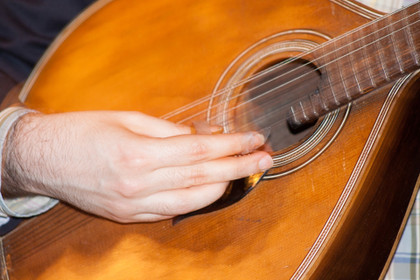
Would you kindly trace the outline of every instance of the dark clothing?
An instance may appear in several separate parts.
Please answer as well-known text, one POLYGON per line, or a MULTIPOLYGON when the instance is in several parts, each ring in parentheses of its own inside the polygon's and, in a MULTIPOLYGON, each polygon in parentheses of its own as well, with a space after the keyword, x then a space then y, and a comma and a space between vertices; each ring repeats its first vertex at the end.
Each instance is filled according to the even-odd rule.
MULTIPOLYGON (((24 81, 28 76, 36 63, 52 41, 68 22, 95 0, 0 0, 0 102, 3 100, 7 92, 17 84, 24 81)), ((10 218, 9 222, 0 226, 0 236, 2 236, 14 228, 20 221, 20 219, 10 218)))
POLYGON ((83 10, 86 7, 94 1, 92 0, 0 0, 0 100, 2 100, 7 92, 15 85, 25 80, 40 57, 51 42, 67 23, 83 10))

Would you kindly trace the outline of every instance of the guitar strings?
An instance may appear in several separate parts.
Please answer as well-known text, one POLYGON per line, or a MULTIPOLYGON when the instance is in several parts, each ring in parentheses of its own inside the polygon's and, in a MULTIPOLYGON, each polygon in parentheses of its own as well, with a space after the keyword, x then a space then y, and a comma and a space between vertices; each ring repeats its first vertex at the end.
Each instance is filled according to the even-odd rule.
MULTIPOLYGON (((166 119, 172 117, 172 115, 178 114, 178 111, 184 111, 196 106, 197 104, 201 104, 202 102, 206 102, 212 98, 224 94, 224 93, 242 85, 246 83, 267 73, 271 73, 271 70, 276 70, 280 65, 274 65, 272 66, 252 75, 249 77, 240 81, 238 81, 226 88, 221 89, 212 94, 205 96, 177 109, 160 117, 166 119)), ((305 53, 292 59, 294 60, 303 57, 305 53)), ((364 27, 362 26, 349 32, 349 33, 356 32, 358 29, 364 27)), ((368 23, 371 24, 376 21, 383 19, 380 18, 368 23)), ((306 52, 309 53, 316 50, 319 46, 310 51, 306 52)), ((335 39, 339 39, 341 36, 334 38, 335 39)), ((342 36, 346 34, 340 35, 342 36)))
MULTIPOLYGON (((254 101, 259 98, 269 93, 282 87, 303 77, 304 76, 300 76, 288 82, 270 90, 269 91, 264 93, 234 107, 230 108, 228 112, 244 105, 247 103, 254 101)), ((395 33, 400 31, 407 27, 407 26, 404 27, 400 29, 399 29, 392 32, 388 35, 380 38, 367 45, 367 46, 373 44, 390 36, 395 33)), ((366 47, 366 45, 364 46, 359 48, 345 55, 330 62, 329 64, 335 62, 362 49, 366 47)), ((300 99, 294 99, 296 100, 292 100, 289 104, 286 103, 284 107, 299 100, 300 99)), ((321 69, 323 67, 327 66, 328 64, 326 64, 322 66, 315 69, 314 71, 321 69)), ((217 115, 213 117, 208 120, 213 120, 218 117, 217 115)), ((202 112, 195 114, 197 115, 202 114, 206 111, 202 111, 202 112)), ((189 117, 181 121, 183 122, 187 120, 191 118, 189 117)), ((417 23, 418 21, 409 25, 409 26, 417 23)), ((240 95, 238 95, 234 97, 236 98, 240 95)), ((310 73, 305 73, 305 75, 306 75, 310 73)), ((248 92, 244 92, 245 95, 248 92)), ((284 121, 282 120, 280 119, 280 121, 284 121)), ((222 113, 225 114, 225 112, 222 113)))
MULTIPOLYGON (((270 67, 252 75, 249 77, 240 81, 238 81, 226 88, 221 89, 212 94, 205 96, 177 109, 160 117, 166 119, 171 117, 201 104, 215 97, 225 94, 225 93, 245 84, 249 82, 266 74, 270 74, 272 71, 277 70, 284 65, 274 65, 270 67)), ((299 55, 299 56, 292 58, 289 62, 295 61, 329 44, 334 40, 339 40, 348 35, 353 34, 368 26, 372 25, 382 20, 386 17, 391 16, 399 12, 400 10, 396 11, 383 17, 378 18, 361 26, 341 35, 334 38, 333 40, 325 42, 325 43, 299 55)), ((374 32, 378 32, 387 27, 385 26, 374 32)), ((366 36, 360 39, 368 37, 366 36)), ((309 65, 312 62, 308 62, 309 65)), ((325 54, 326 56, 330 54, 325 54)), ((342 47, 346 47, 346 45, 342 47)))
MULTIPOLYGON (((283 110, 285 109, 290 110, 291 107, 288 105, 291 103, 296 102, 296 99, 288 103, 285 103, 281 104, 282 106, 271 113, 267 113, 261 117, 257 118, 254 118, 253 121, 258 121, 271 116, 269 115, 278 114, 283 110)), ((284 121, 285 120, 281 118, 277 118, 278 121, 272 124, 272 126, 276 125, 280 122, 284 121)), ((234 110, 239 107, 244 105, 246 104, 241 104, 237 106, 236 106, 228 111, 234 110)), ((262 96, 258 96, 253 99, 254 100, 250 100, 247 102, 251 102, 256 99, 257 99, 262 96)), ((246 124, 241 127, 236 128, 241 129, 249 125, 247 124, 246 124)), ((233 121, 228 119, 228 120, 224 122, 225 124, 230 122, 233 121)), ((218 117, 217 115, 210 119, 210 121, 218 117)), ((275 99, 274 98, 274 102, 279 103, 279 101, 275 99)), ((402 29, 398 30, 393 31, 398 32, 402 30, 402 29)), ((356 49, 354 52, 358 51, 360 49, 356 49)), ((277 88, 279 88, 285 85, 282 85, 277 88)), ((377 40, 376 41, 380 40, 384 38, 382 38, 377 40)), ((376 77, 373 74, 373 78, 376 77)), ((241 114, 243 115, 247 115, 245 114, 241 114)), ((375 43, 374 41, 372 44, 375 43)), ((352 53, 348 54, 351 55, 352 53)), ((272 100, 269 101, 272 102, 272 100)), ((240 117, 241 115, 238 115, 240 117)))
MULTIPOLYGON (((401 31, 405 28, 414 24, 418 23, 418 21, 410 24, 409 25, 399 29, 392 32, 386 36, 380 38, 370 43, 352 51, 341 57, 335 59, 326 64, 314 69, 313 72, 314 72, 333 63, 350 55, 370 45, 374 44, 391 36, 395 33, 401 31)), ((268 91, 263 93, 262 94, 244 102, 244 104, 240 104, 236 106, 231 108, 230 110, 236 109, 247 103, 255 101, 257 99, 282 87, 296 81, 304 76, 305 76, 311 73, 309 72, 301 76, 299 76, 290 81, 268 91)), ((248 93, 261 85, 250 89, 234 97, 235 98, 248 93)), ((290 71, 269 81, 272 81, 278 78, 296 70, 296 69, 290 71)), ((304 66, 313 63, 311 62, 307 62, 304 66)), ((353 43, 352 42, 341 48, 341 49, 353 43)), ((390 26, 389 25, 380 29, 381 30, 390 26)), ((219 117, 215 116, 209 120, 219 117)), ((328 55, 332 53, 337 50, 332 51, 328 55)), ((298 101, 298 99, 292 101, 294 102, 298 101)), ((188 118, 184 119, 183 121, 190 119, 188 118)), ((226 101, 232 100, 231 98, 226 101)), ((415 13, 410 16, 412 16, 417 13, 415 13)), ((378 31, 373 33, 378 33, 378 31)), ((366 36, 362 38, 369 37, 366 36)), ((327 55, 322 56, 324 57, 327 55)))
MULTIPOLYGON (((277 70, 284 66, 317 50, 318 49, 323 48, 327 45, 339 40, 344 37, 356 32, 368 26, 371 26, 380 21, 387 19, 396 13, 402 11, 400 10, 357 28, 350 32, 344 34, 315 48, 296 57, 284 64, 273 66, 246 79, 238 82, 227 88, 224 88, 214 94, 201 98, 192 103, 186 105, 170 113, 161 117, 168 119, 197 106, 211 99, 224 94, 248 82, 271 73, 275 70, 277 70)), ((415 12, 397 21, 383 27, 366 36, 360 38, 328 53, 327 53, 317 59, 325 57, 358 41, 362 40, 367 37, 384 30, 384 29, 396 24, 419 13, 420 12, 415 12)), ((297 69, 292 70, 274 78, 246 91, 241 93, 241 96, 261 86, 279 78, 280 77, 289 74, 297 69)), ((352 52, 345 55, 315 69, 313 70, 316 71, 349 55, 367 46, 362 47, 357 49, 352 52)), ((199 115, 208 112, 206 111, 213 108, 211 107, 195 114, 178 122, 178 123, 182 123, 199 115)), ((380 38, 371 43, 372 44, 391 36, 395 33, 400 31, 408 27, 406 26, 397 30, 396 30, 387 35, 380 38)), ((246 103, 250 102, 267 94, 267 92, 250 100, 246 101, 246 103)), ((300 67, 303 67, 314 62, 310 61, 300 67)), ((233 110, 245 104, 241 104, 229 110, 233 110)), ((419 21, 414 22, 407 26, 413 25, 419 21)), ((301 78, 297 76, 294 80, 301 78)), ((237 94, 234 98, 238 98, 237 94)), ((219 116, 214 116, 213 119, 219 116)), ((230 101, 231 99, 226 100, 230 101)))
MULTIPOLYGON (((311 73, 312 72, 308 72, 287 82, 282 84, 267 91, 240 104, 233 107, 229 108, 228 112, 236 109, 242 106, 252 102, 262 97, 263 96, 268 94, 296 81, 311 73)), ((341 59, 354 53, 361 50, 367 46, 371 45, 380 41, 387 37, 392 36, 392 34, 400 31, 407 27, 407 26, 399 29, 392 32, 388 35, 372 42, 364 46, 354 50, 343 56, 339 58, 333 60, 329 63, 315 69, 313 72, 322 68, 341 59)), ((285 103, 276 112, 283 109, 289 109, 291 104, 296 103, 303 98, 298 98, 285 103)), ((213 120, 220 117, 216 115, 209 119, 209 121, 213 120)), ((409 26, 420 22, 418 19, 417 21, 413 23, 408 25, 409 26)), ((280 123, 288 118, 279 119, 280 123)), ((338 81, 334 84, 340 83, 342 81, 338 81)), ((371 77, 373 78, 379 76, 379 75, 371 77)), ((260 118, 256 121, 263 119, 260 118)), ((380 65, 379 63, 375 65, 380 65)), ((242 116, 244 115, 246 114, 242 114, 242 116)), ((234 97, 237 98, 237 96, 234 97)))
MULTIPOLYGON (((285 103, 279 108, 274 112, 268 113, 266 113, 261 117, 254 119, 254 121, 259 121, 264 119, 265 118, 270 117, 270 115, 276 114, 280 111, 285 109, 289 110, 290 108, 290 103, 296 102, 296 100, 292 100, 291 102, 285 103)), ((366 45, 358 49, 356 49, 352 52, 348 53, 348 55, 352 55, 351 54, 360 50, 366 47, 366 45)), ((242 103, 238 105, 230 109, 230 110, 234 110, 244 105, 244 103, 242 103)), ((280 122, 284 121, 286 119, 284 119, 279 118, 277 122, 273 123, 273 126, 280 122)), ((380 38, 369 44, 367 45, 373 44, 385 38, 380 38)), ((257 99, 261 97, 262 96, 258 96, 251 100, 247 100, 250 102, 257 99)), ((283 84, 278 87, 271 90, 273 90, 273 91, 286 85, 284 84, 283 84)), ((239 131, 240 130, 246 126, 248 125, 246 124, 241 127, 238 127, 239 131)), ((403 28, 399 29, 394 31, 394 32, 398 32, 402 30, 403 28)), ((217 115, 212 118, 209 120, 213 120, 213 119, 218 117, 217 115)), ((274 100, 274 102, 279 103, 279 101, 274 100)), ((377 76, 374 75, 370 78, 373 78, 377 76)), ((301 78, 303 77, 297 77, 296 80, 301 78)), ((416 23, 419 21, 412 23, 411 25, 416 23)), ((269 100, 270 103, 273 100, 269 100)), ((342 59, 340 58, 339 58, 335 60, 342 59)), ((227 122, 231 121, 232 120, 228 120, 227 122)), ((290 81, 290 83, 292 82, 294 81, 290 81)), ((330 62, 333 63, 334 61, 330 62)))
MULTIPOLYGON (((206 96, 202 98, 197 101, 180 108, 172 113, 162 116, 162 118, 166 118, 173 117, 179 114, 197 106, 214 98, 224 94, 229 91, 233 90, 239 86, 244 84, 254 79, 277 70, 281 67, 285 66, 285 64, 281 65, 276 65, 268 69, 246 79, 238 82, 234 84, 227 88, 222 89, 214 94, 206 96)), ((388 17, 383 17, 376 20, 358 28, 348 33, 342 35, 314 49, 304 53, 288 62, 290 63, 311 53, 329 44, 335 43, 333 42, 358 31, 366 27, 366 26, 370 26, 382 20, 384 20, 388 17)), ((213 109, 211 105, 208 109, 201 111, 182 120, 177 123, 182 123, 187 121, 195 117, 205 113, 209 110, 213 109)), ((265 84, 297 70, 297 68, 273 79, 269 80, 264 83, 260 84, 254 88, 249 89, 248 91, 243 92, 243 95, 265 84)), ((339 50, 346 47, 355 42, 350 42, 349 44, 345 45, 338 49, 336 49, 332 52, 328 53, 323 56, 319 57, 319 59, 329 55, 335 51, 339 50)), ((393 23, 391 24, 396 24, 401 21, 416 14, 414 13, 407 17, 393 23)), ((377 33, 390 26, 388 25, 375 31, 374 33, 377 33)), ((356 42, 364 39, 372 34, 369 35, 358 39, 357 38, 356 42)), ((401 10, 388 15, 389 17, 401 11, 401 10)), ((303 67, 312 63, 310 60, 307 64, 300 66, 303 67)), ((239 96, 235 96, 236 99, 239 96)))
MULTIPOLYGON (((177 115, 208 101, 213 98, 217 97, 226 93, 227 92, 232 90, 239 86, 244 84, 267 73, 271 73, 274 69, 275 70, 282 66, 275 65, 263 71, 259 72, 255 75, 253 75, 246 79, 235 83, 229 87, 220 90, 214 93, 197 100, 163 116, 161 117, 167 119, 177 115)), ((357 28, 347 33, 341 35, 326 43, 297 57, 293 59, 296 60, 329 44, 333 43, 334 40, 339 40, 346 36, 357 32, 366 27, 374 24, 397 13, 402 11, 402 9, 388 15, 389 16, 379 18, 375 20, 357 28)), ((397 23, 410 17, 416 13, 414 13, 396 22, 397 23)), ((389 26, 386 26, 374 32, 379 32, 389 26)), ((368 36, 365 36, 357 40, 362 40, 368 36)), ((189 119, 179 121, 184 122, 189 119)), ((406 12, 409 7, 403 11, 406 12)), ((201 112, 196 114, 198 115, 204 112, 201 112)), ((343 48, 349 45, 349 44, 342 47, 343 48)), ((323 56, 329 55, 328 53, 323 56)), ((308 62, 309 65, 312 62, 308 62)), ((258 85, 262 86, 263 84, 258 85)), ((304 65, 301 66, 304 67, 304 65)))
MULTIPOLYGON (((265 70, 260 72, 256 75, 254 75, 246 79, 240 81, 233 87, 223 89, 217 92, 218 96, 219 95, 225 94, 224 93, 234 89, 235 87, 240 86, 249 82, 263 75, 268 74, 277 69, 279 65, 277 65, 266 69, 265 70)), ((40 243, 34 248, 29 252, 26 252, 29 254, 22 255, 21 258, 16 258, 15 262, 16 261, 18 262, 33 254, 34 252, 40 248, 44 247, 47 241, 43 241, 45 242, 40 243)), ((191 108, 192 108, 198 105, 191 105, 193 104, 207 102, 201 100, 209 100, 214 97, 214 95, 210 95, 205 97, 198 99, 192 103, 191 103, 185 106, 191 108)), ((82 226, 84 224, 90 220, 88 219, 83 219, 82 223, 79 223, 78 227, 82 226)), ((68 218, 69 220, 73 217, 69 216, 68 218)), ((174 114, 171 112, 166 115, 174 114)), ((339 37, 334 38, 338 40, 339 37)), ((294 58, 298 60, 299 57, 294 58)), ((332 41, 330 41, 326 43, 330 43, 332 41)), ((309 53, 315 50, 311 50, 309 53)), ((162 117, 162 118, 166 116, 167 115, 163 116, 162 117)), ((301 57, 303 57, 304 53, 301 57)), ((186 107, 182 107, 180 108, 184 108, 186 107)), ((372 22, 369 23, 372 24, 372 22)), ((383 19, 385 18, 380 18, 383 19)), ((344 34, 347 35, 349 34, 344 34)), ((61 231, 64 232, 66 231, 61 231)))

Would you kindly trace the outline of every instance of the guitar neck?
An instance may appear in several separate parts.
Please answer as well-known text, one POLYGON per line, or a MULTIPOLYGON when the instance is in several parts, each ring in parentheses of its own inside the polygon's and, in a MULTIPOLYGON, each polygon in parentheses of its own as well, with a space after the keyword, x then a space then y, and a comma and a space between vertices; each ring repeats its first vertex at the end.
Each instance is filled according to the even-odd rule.
POLYGON ((318 91, 312 94, 292 107, 292 124, 297 125, 311 121, 354 100, 403 76, 412 72, 420 67, 420 2, 381 18, 332 40, 315 49, 310 55, 321 73, 322 78, 318 91))

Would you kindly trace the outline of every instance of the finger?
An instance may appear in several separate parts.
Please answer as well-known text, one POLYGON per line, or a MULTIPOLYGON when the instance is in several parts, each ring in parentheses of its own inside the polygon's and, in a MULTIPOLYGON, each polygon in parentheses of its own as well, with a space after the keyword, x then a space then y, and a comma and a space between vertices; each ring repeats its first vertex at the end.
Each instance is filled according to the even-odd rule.
POLYGON ((146 213, 139 213, 141 214, 136 214, 132 216, 126 217, 121 217, 113 215, 109 215, 108 219, 121 223, 128 223, 149 222, 153 222, 170 219, 174 217, 176 215, 165 215, 146 213))
POLYGON ((162 119, 158 118, 138 112, 121 112, 121 119, 124 125, 133 132, 137 134, 142 135, 153 137, 167 137, 186 134, 191 134, 191 127, 178 124, 162 119))
POLYGON ((144 222, 150 222, 168 219, 172 218, 175 215, 168 215, 158 214, 151 208, 149 206, 145 207, 142 201, 146 200, 144 198, 134 199, 136 198, 124 199, 113 199, 112 201, 106 200, 106 202, 98 205, 92 209, 84 207, 79 207, 84 210, 117 222, 123 223, 144 222))
POLYGON ((213 134, 219 134, 223 133, 223 127, 216 125, 211 125, 207 122, 203 121, 194 121, 192 124, 191 130, 191 134, 208 134, 206 135, 213 134))
POLYGON ((142 195, 148 195, 152 192, 158 192, 173 189, 179 189, 196 186, 230 181, 262 172, 272 167, 273 161, 270 155, 264 152, 256 152, 243 156, 222 158, 189 166, 182 166, 170 167, 156 170, 144 179, 146 184, 156 186, 154 189, 145 192, 143 189, 142 195))
POLYGON ((174 137, 159 139, 148 139, 147 145, 148 149, 138 150, 144 157, 157 159, 159 161, 153 161, 156 165, 150 167, 155 169, 163 167, 188 165, 233 155, 250 153, 259 147, 264 144, 265 140, 264 136, 255 132, 249 132, 245 133, 226 134, 210 135, 182 135, 174 137))
POLYGON ((145 214, 140 214, 133 217, 131 222, 154 222, 170 219, 176 216, 174 215, 165 215, 155 214, 143 213, 145 214))
POLYGON ((139 206, 150 214, 154 214, 166 216, 175 216, 191 212, 202 208, 212 203, 222 196, 226 189, 229 183, 225 182, 223 183, 210 184, 194 187, 160 192, 150 196, 142 200, 139 206))

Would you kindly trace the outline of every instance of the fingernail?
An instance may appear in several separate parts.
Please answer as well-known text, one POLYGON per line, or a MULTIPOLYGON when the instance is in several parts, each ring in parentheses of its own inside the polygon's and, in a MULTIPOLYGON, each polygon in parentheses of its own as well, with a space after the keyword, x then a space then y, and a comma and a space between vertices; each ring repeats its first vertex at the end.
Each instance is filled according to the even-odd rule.
POLYGON ((255 136, 254 140, 254 144, 253 142, 255 148, 259 147, 263 145, 265 143, 266 139, 264 135, 260 133, 255 133, 254 138, 255 136))
POLYGON ((193 134, 201 134, 205 135, 208 134, 212 134, 211 128, 209 124, 207 122, 203 121, 193 121, 192 126, 195 130, 195 133, 193 134))
POLYGON ((273 161, 271 157, 272 156, 266 155, 259 161, 258 165, 260 169, 260 170, 264 171, 272 167, 273 165, 273 161))
POLYGON ((257 148, 265 144, 271 132, 271 128, 269 127, 263 129, 258 131, 256 135, 256 136, 258 140, 254 142, 254 147, 257 148))
POLYGON ((244 139, 246 139, 247 142, 246 145, 248 148, 243 151, 242 154, 246 154, 260 147, 265 144, 266 139, 264 134, 257 132, 250 132, 248 133, 247 133, 244 139))
POLYGON ((213 125, 209 128, 211 129, 211 133, 214 134, 222 134, 224 129, 222 126, 214 125, 213 125))
POLYGON ((263 144, 266 143, 266 142, 268 139, 271 133, 271 127, 266 127, 266 128, 259 130, 258 133, 263 136, 264 140, 263 139, 263 144))

